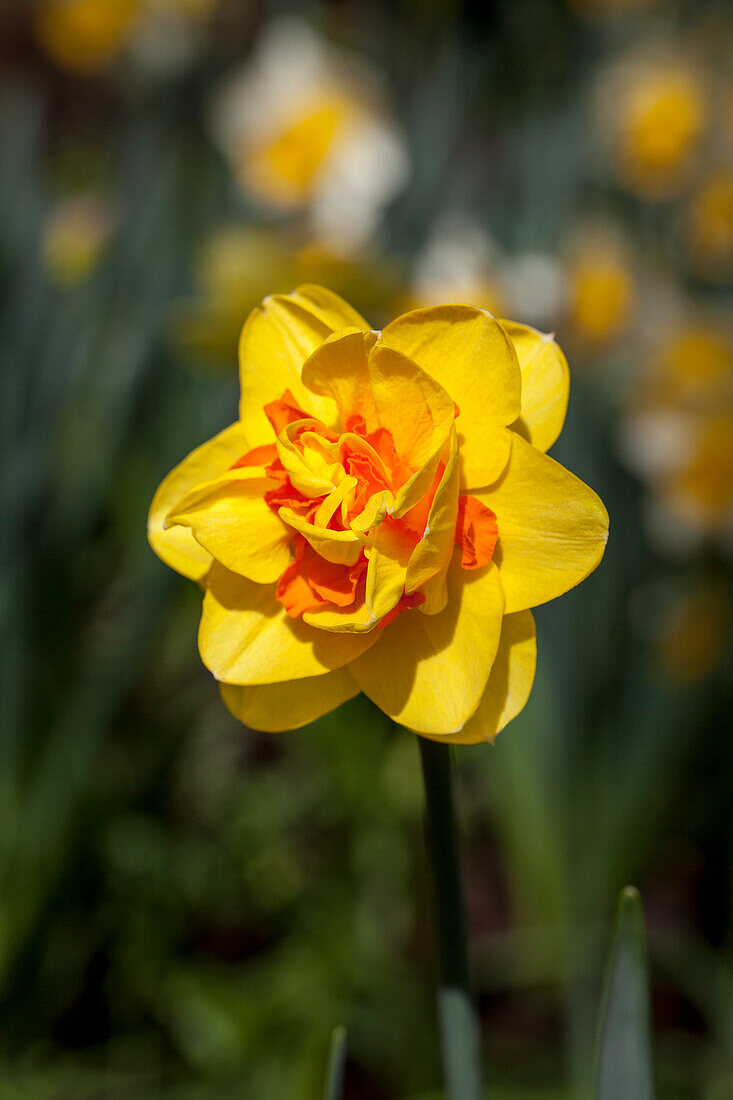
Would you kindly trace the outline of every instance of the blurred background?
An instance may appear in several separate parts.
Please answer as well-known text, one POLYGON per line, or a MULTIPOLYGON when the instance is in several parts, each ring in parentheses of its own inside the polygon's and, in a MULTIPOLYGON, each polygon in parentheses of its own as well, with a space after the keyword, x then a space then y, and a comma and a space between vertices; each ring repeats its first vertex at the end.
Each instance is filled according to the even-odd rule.
POLYGON ((0 1098, 307 1099, 321 1095, 331 1028, 349 1027, 348 1100, 437 1100, 441 1073, 432 998, 432 928, 421 829, 422 800, 416 740, 358 699, 308 729, 278 736, 250 733, 231 720, 195 651, 200 592, 158 562, 145 543, 146 507, 165 472, 236 415, 236 338, 248 312, 264 294, 316 280, 346 296, 375 325, 416 304, 463 300, 558 334, 573 372, 568 424, 553 454, 600 493, 613 519, 605 562, 581 588, 538 612, 538 676, 529 705, 492 746, 458 750, 471 930, 490 1093, 497 1100, 560 1100, 587 1096, 600 980, 616 892, 629 881, 641 888, 648 923, 659 1097, 733 1098, 733 951, 731 667, 731 564, 733 557, 733 8, 726 0, 433 0, 361 0, 294 6, 234 0, 0 0, 0 321, 3 567, 0 577, 2 724, 0 743, 0 1098))

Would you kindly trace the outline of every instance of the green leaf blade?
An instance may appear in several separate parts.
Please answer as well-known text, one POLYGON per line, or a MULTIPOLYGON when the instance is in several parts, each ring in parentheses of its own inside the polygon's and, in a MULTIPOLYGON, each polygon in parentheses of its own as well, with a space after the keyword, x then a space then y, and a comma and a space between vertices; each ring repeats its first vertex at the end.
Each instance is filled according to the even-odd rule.
POLYGON ((344 1075, 347 1047, 347 1032, 344 1027, 340 1026, 334 1029, 332 1036, 329 1054, 328 1065, 324 1095, 324 1100, 342 1100, 343 1094, 344 1075))
POLYGON ((653 1100, 654 1094, 648 971, 643 912, 639 893, 634 887, 626 887, 621 893, 618 904, 613 942, 607 968, 599 1025, 596 1064, 596 1100, 619 1100, 623 1097, 635 1100, 653 1100))

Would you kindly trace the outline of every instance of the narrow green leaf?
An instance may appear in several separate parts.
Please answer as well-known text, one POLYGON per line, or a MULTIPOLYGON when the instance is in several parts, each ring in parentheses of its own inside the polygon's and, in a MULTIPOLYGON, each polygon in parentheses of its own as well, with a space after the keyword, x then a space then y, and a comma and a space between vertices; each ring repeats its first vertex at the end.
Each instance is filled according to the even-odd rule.
POLYGON ((606 973, 599 1025, 596 1064, 596 1100, 619 1100, 623 1097, 635 1100, 653 1100, 654 1093, 652 1064, 649 989, 643 912, 638 890, 627 886, 621 893, 618 905, 613 942, 606 973))
POLYGON ((324 1100, 342 1100, 347 1043, 347 1030, 341 1026, 334 1029, 332 1036, 329 1054, 326 1082, 324 1093, 324 1100))

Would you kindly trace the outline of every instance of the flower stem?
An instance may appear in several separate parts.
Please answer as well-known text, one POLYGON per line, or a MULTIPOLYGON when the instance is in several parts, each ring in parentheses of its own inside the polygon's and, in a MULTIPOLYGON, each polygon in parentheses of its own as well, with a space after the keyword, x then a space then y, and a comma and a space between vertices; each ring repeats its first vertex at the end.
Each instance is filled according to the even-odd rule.
POLYGON ((437 1000, 444 1072, 448 1100, 481 1100, 483 1093, 478 1019, 469 992, 468 942, 465 909, 461 885, 458 835, 454 801, 451 751, 449 746, 418 737, 425 789, 425 821, 426 843, 432 876, 439 965, 439 982, 437 1000))

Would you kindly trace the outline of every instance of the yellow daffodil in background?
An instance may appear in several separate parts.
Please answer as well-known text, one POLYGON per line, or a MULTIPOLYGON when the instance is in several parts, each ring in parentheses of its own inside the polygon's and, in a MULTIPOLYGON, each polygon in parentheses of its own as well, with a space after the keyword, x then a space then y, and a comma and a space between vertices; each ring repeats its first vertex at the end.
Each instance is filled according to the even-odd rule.
POLYGON ((231 225, 218 228, 203 241, 194 270, 194 297, 175 303, 171 310, 169 329, 172 340, 183 350, 230 362, 235 356, 242 320, 269 290, 285 290, 293 285, 292 256, 284 241, 275 233, 265 228, 231 225))
POLYGON ((369 238, 383 207, 405 182, 407 165, 403 145, 383 101, 378 79, 359 57, 333 47, 297 19, 285 18, 273 21, 262 34, 245 68, 227 80, 216 98, 212 112, 212 126, 215 137, 243 190, 264 206, 277 209, 307 211, 315 237, 342 251, 369 238))
POLYGON ((733 530, 733 336, 723 324, 697 320, 680 325, 666 337, 654 355, 648 375, 634 397, 623 428, 623 446, 630 464, 649 482, 653 495, 652 525, 670 547, 687 549, 707 535, 728 540, 733 530))
POLYGON ((733 168, 721 168, 713 173, 699 186, 692 199, 688 213, 686 238, 691 268, 700 276, 714 280, 723 280, 733 275, 733 168))
POLYGON ((621 63, 602 77, 599 89, 599 105, 602 127, 611 143, 610 153, 620 180, 624 186, 644 198, 660 199, 676 193, 686 182, 697 157, 708 120, 708 106, 705 88, 696 70, 685 60, 648 57, 621 63))
POLYGON ((39 41, 51 58, 63 67, 83 73, 91 73, 104 69, 123 48, 141 13, 143 0, 40 0, 36 7, 35 24, 39 41))
POLYGON ((317 286, 303 286, 291 294, 268 297, 249 317, 240 338, 240 419, 191 454, 163 481, 150 508, 149 539, 163 561, 206 589, 198 643, 203 662, 217 679, 227 706, 244 723, 263 730, 296 729, 362 691, 395 721, 427 737, 470 743, 489 740, 526 704, 535 671, 535 630, 530 608, 558 596, 584 579, 601 560, 607 536, 608 513, 594 492, 545 454, 562 429, 568 396, 568 365, 553 339, 470 306, 437 306, 406 313, 378 332, 338 296, 317 286))
POLYGON ((113 218, 109 203, 101 195, 90 191, 60 199, 51 209, 46 219, 42 240, 42 256, 45 269, 51 281, 60 286, 70 286, 82 281, 90 275, 99 261, 108 242, 113 225, 113 218))
POLYGON ((630 322, 635 294, 635 279, 629 251, 613 231, 599 227, 582 230, 570 251, 568 263, 567 320, 573 339, 583 351, 592 352, 606 347, 624 334, 630 322))
POLYGON ((150 67, 170 68, 171 58, 179 59, 189 51, 188 31, 210 15, 220 0, 37 0, 34 14, 37 37, 47 54, 61 67, 84 74, 98 73, 108 67, 128 46, 132 45, 142 61, 150 67))
POLYGON ((172 340, 185 352, 216 360, 229 368, 235 363, 242 318, 254 308, 268 291, 284 291, 301 282, 324 282, 357 302, 360 308, 378 316, 384 313, 388 299, 393 296, 397 277, 383 260, 377 263, 368 254, 345 257, 316 242, 305 244, 290 241, 287 236, 272 229, 242 225, 228 225, 215 230, 203 243, 194 274, 194 297, 175 303, 171 310, 169 329, 172 340))

